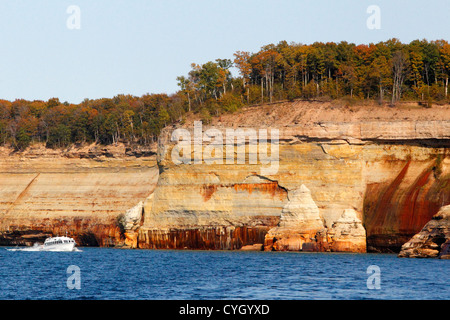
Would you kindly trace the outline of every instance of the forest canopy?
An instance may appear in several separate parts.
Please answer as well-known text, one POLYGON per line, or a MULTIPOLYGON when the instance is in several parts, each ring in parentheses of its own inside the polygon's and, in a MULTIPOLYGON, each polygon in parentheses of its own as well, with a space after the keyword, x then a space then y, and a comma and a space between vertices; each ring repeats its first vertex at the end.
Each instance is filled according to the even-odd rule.
POLYGON ((58 98, 30 101, 20 99, 14 101, 0 100, 0 143, 22 151, 33 142, 42 142, 53 149, 80 143, 114 144, 118 142, 129 144, 148 145, 155 141, 163 127, 181 119, 189 112, 198 113, 203 121, 208 122, 213 116, 236 111, 243 106, 294 99, 319 99, 326 100, 345 99, 349 101, 372 100, 393 106, 400 101, 417 101, 428 107, 434 102, 448 103, 448 82, 450 74, 450 44, 444 40, 416 40, 405 45, 395 38, 387 41, 369 45, 344 42, 314 43, 310 45, 282 41, 276 45, 268 44, 255 53, 238 51, 229 59, 218 59, 201 64, 192 63, 190 73, 176 78, 180 90, 173 94, 146 94, 140 97, 129 95, 118 95, 112 98, 86 99, 80 104, 61 103, 58 98), (236 75, 231 74, 233 69, 238 71, 236 75))

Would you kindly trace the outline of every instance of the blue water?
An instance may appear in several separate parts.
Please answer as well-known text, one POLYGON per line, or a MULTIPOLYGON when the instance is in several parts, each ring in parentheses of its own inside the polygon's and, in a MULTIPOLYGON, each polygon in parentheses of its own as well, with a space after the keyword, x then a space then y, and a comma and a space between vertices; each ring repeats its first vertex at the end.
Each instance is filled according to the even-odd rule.
POLYGON ((82 248, 83 252, 11 252, 0 247, 0 299, 165 299, 260 299, 264 300, 275 299, 450 299, 450 261, 431 259, 399 259, 395 255, 379 254, 284 253, 276 252, 197 251, 133 250, 98 248, 82 248), (369 290, 367 286, 367 268, 373 264, 380 268, 380 289, 369 290), (80 267, 80 289, 68 289, 67 284, 68 274, 67 269, 71 264, 80 267))

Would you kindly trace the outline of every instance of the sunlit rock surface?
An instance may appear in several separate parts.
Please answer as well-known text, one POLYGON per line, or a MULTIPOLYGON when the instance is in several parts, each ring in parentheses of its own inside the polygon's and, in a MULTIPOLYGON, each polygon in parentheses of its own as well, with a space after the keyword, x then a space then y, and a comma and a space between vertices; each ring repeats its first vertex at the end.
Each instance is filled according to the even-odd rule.
POLYGON ((288 251, 322 251, 326 249, 322 247, 322 238, 317 234, 325 232, 325 227, 320 214, 319 209, 311 196, 311 192, 305 185, 301 185, 300 188, 289 192, 288 195, 289 200, 282 210, 279 225, 269 231, 265 238, 265 250, 288 251))
MULTIPOLYGON (((402 245, 421 229, 442 206, 450 203, 450 158, 447 151, 450 143, 450 113, 442 109, 401 110, 394 108, 382 107, 366 110, 363 106, 352 110, 335 108, 330 104, 288 103, 256 108, 248 108, 236 114, 222 116, 203 128, 203 133, 210 128, 221 130, 225 134, 227 128, 256 129, 279 130, 279 170, 270 174, 262 174, 260 169, 266 165, 248 163, 251 152, 247 144, 246 164, 206 164, 204 157, 201 164, 174 164, 171 154, 176 142, 170 140, 172 132, 181 126, 193 133, 193 121, 186 121, 183 125, 167 128, 160 136, 158 150, 159 180, 151 201, 145 204, 144 222, 139 231, 138 246, 144 248, 235 249, 262 243, 267 248, 293 250, 373 252, 399 252, 402 245), (283 233, 283 239, 272 236, 275 230, 282 231, 284 222, 295 216, 287 216, 290 193, 300 189, 303 185, 308 189, 317 208, 309 212, 318 212, 322 225, 315 219, 308 233, 302 228, 283 233)), ((206 154, 206 159, 214 159, 213 155, 206 154)), ((235 151, 240 146, 235 142, 235 151)))
POLYGON ((127 212, 119 217, 119 226, 125 238, 125 245, 126 245, 132 248, 136 248, 138 247, 137 243, 138 239, 138 230, 143 222, 143 218, 144 202, 140 201, 137 205, 130 209, 126 211, 127 212))
POLYGON ((327 240, 329 243, 329 247, 330 251, 339 252, 366 252, 366 232, 359 217, 358 219, 359 214, 353 209, 345 209, 341 216, 332 226, 327 233, 327 240))
POLYGON ((449 248, 450 240, 450 205, 441 208, 439 212, 424 226, 420 232, 412 237, 408 242, 403 245, 399 254, 399 257, 419 258, 433 258, 450 259, 450 252, 449 248))
POLYGON ((154 190, 158 175, 158 171, 154 156, 144 154, 134 155, 127 151, 125 147, 112 147, 106 148, 93 147, 79 150, 70 150, 65 152, 37 147, 24 153, 12 153, 10 149, 2 148, 0 155, 0 245, 31 245, 35 242, 43 242, 47 236, 68 234, 74 238, 79 246, 112 246, 124 244, 125 237, 118 223, 118 218, 140 202, 145 200, 154 190))

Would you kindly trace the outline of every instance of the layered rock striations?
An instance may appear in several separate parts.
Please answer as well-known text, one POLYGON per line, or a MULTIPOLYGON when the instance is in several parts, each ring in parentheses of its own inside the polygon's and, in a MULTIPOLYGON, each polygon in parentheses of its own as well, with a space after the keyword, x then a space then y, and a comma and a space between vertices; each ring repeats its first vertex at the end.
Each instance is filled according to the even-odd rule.
POLYGON ((270 229, 265 238, 265 250, 288 251, 323 251, 327 248, 321 248, 324 244, 323 237, 325 230, 324 222, 320 215, 319 209, 311 196, 311 192, 303 183, 300 188, 289 192, 289 200, 282 210, 281 213, 280 221, 277 227, 270 229))
POLYGON ((125 245, 133 248, 137 248, 138 231, 143 222, 144 205, 144 201, 140 201, 137 205, 132 208, 128 210, 123 214, 118 217, 118 224, 121 229, 121 233, 125 238, 125 245))
POLYGON ((103 148, 96 146, 64 151, 46 149, 40 146, 36 146, 22 153, 15 153, 3 147, 0 157, 0 245, 30 245, 38 241, 42 242, 46 237, 67 234, 74 237, 79 246, 112 246, 124 244, 125 238, 124 230, 119 222, 119 218, 131 208, 147 198, 154 190, 158 175, 155 157, 141 152, 134 154, 122 146, 103 148))
MULTIPOLYGON (((167 128, 160 136, 158 151, 159 178, 156 190, 144 207, 144 222, 139 231, 138 246, 144 248, 180 248, 214 249, 264 248, 268 250, 294 250, 372 252, 396 252, 434 216, 441 206, 450 203, 450 158, 447 152, 450 140, 450 112, 444 106, 437 109, 400 109, 386 107, 341 109, 328 105, 329 110, 321 104, 292 103, 245 109, 237 114, 222 116, 203 128, 200 134, 195 132, 194 123, 188 120, 184 125, 167 128), (220 164, 210 160, 225 158, 226 150, 212 154, 207 142, 201 146, 200 152, 203 156, 200 162, 174 163, 172 153, 178 142, 171 140, 173 132, 181 127, 189 131, 191 136, 211 141, 209 129, 219 130, 226 141, 227 129, 258 130, 267 129, 269 139, 271 129, 279 130, 279 163, 276 171, 263 173, 268 164, 249 163, 254 151, 250 142, 233 140, 233 162, 220 164), (238 163, 238 151, 241 146, 246 150, 245 163, 238 163)), ((192 148, 183 157, 194 159, 197 151, 192 143, 192 148)))
POLYGON ((367 252, 366 241, 366 231, 362 224, 361 220, 358 218, 359 214, 353 209, 345 209, 339 219, 335 222, 333 224, 331 228, 327 233, 327 239, 330 251, 337 252, 367 252))
POLYGON ((286 190, 273 181, 265 179, 251 173, 246 176, 242 176, 243 172, 228 170, 227 174, 222 174, 222 170, 219 165, 213 172, 210 167, 205 173, 202 167, 187 167, 181 167, 173 175, 169 172, 162 172, 151 201, 146 203, 144 223, 139 232, 139 247, 144 248, 162 248, 181 249, 185 248, 208 249, 238 249, 247 244, 263 243, 265 235, 269 228, 278 223, 280 217, 275 213, 280 211, 286 201, 286 190), (234 177, 235 174, 242 177, 234 177))

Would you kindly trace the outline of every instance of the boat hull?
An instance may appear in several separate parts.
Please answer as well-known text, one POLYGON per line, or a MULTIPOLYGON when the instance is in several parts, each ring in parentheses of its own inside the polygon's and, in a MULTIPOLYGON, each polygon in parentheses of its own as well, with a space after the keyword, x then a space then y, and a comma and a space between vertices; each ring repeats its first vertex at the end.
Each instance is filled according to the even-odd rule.
POLYGON ((41 251, 74 251, 75 245, 75 243, 66 243, 62 244, 50 245, 45 245, 41 247, 41 251))
POLYGON ((36 245, 32 247, 22 248, 8 248, 5 250, 12 251, 25 251, 34 252, 38 251, 59 252, 64 252, 81 251, 76 248, 74 243, 70 243, 66 244, 62 244, 46 246, 42 245, 36 245))

